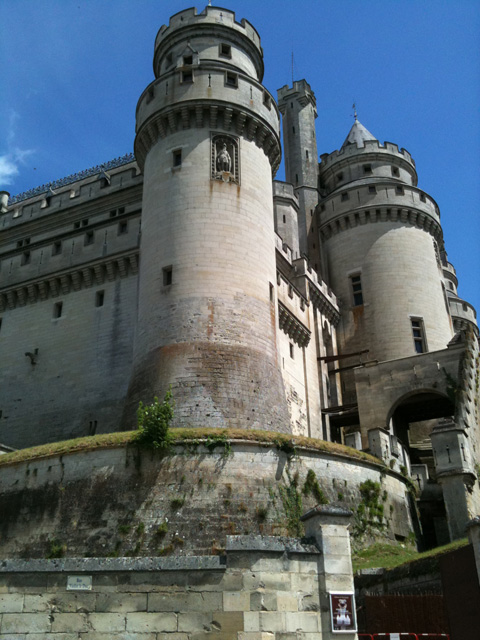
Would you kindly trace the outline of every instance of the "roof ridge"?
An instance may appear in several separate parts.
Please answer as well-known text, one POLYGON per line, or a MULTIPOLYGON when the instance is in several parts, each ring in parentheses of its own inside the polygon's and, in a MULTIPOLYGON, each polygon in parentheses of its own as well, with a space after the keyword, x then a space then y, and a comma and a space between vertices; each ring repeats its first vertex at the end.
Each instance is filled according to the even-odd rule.
POLYGON ((57 188, 60 188, 69 184, 100 173, 103 171, 116 168, 135 160, 134 153, 128 153, 123 156, 118 157, 106 162, 70 175, 60 179, 52 181, 10 197, 9 200, 9 205, 14 204, 57 188))

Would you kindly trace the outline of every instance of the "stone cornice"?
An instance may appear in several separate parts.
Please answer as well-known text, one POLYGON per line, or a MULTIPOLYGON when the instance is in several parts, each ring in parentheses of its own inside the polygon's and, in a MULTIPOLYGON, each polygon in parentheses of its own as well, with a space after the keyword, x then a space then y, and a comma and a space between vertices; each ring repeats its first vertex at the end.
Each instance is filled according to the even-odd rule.
POLYGON ((327 240, 334 235, 363 224, 383 222, 400 222, 406 225, 417 227, 431 234, 435 240, 439 241, 442 237, 442 229, 440 225, 432 216, 425 212, 413 208, 399 207, 394 205, 387 207, 383 206, 366 209, 358 209, 345 213, 340 214, 321 224, 320 233, 323 240, 327 240))
POLYGON ((220 128, 255 142, 258 147, 263 149, 269 160, 272 167, 272 176, 277 172, 281 159, 281 150, 279 138, 269 125, 255 114, 232 103, 227 103, 196 100, 180 102, 156 112, 143 123, 139 129, 134 143, 135 156, 142 171, 144 166, 146 156, 156 142, 181 129, 210 127, 213 131, 220 128))
POLYGON ((279 326, 289 337, 301 347, 305 347, 310 343, 311 333, 281 302, 278 302, 279 320, 279 326))
POLYGON ((321 291, 310 282, 309 285, 309 297, 314 307, 329 320, 330 323, 335 326, 340 322, 340 311, 333 305, 331 301, 326 298, 321 291))
POLYGON ((0 290, 0 312, 51 298, 53 298, 86 288, 102 285, 106 281, 111 281, 138 273, 139 252, 137 251, 111 257, 63 271, 47 275, 43 278, 32 280, 18 284, 13 287, 0 290))

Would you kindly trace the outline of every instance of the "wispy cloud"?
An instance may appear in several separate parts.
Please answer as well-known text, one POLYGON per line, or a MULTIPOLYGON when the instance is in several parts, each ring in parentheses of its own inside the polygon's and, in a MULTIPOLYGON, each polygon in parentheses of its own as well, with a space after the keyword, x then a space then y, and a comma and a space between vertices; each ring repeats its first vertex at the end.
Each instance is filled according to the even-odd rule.
POLYGON ((19 166, 25 164, 26 158, 35 152, 32 150, 27 150, 15 149, 11 152, 0 156, 0 185, 10 185, 19 173, 19 166))
POLYGON ((19 167, 25 164, 28 157, 34 153, 34 150, 28 149, 22 149, 13 146, 16 134, 16 125, 21 116, 13 109, 9 112, 8 125, 5 138, 7 143, 8 152, 0 155, 0 185, 8 185, 12 184, 19 173, 19 167))

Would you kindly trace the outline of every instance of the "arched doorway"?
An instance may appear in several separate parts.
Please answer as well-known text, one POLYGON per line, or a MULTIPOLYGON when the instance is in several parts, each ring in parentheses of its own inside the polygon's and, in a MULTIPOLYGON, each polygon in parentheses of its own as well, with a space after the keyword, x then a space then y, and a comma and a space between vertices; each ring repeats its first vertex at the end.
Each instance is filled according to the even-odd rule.
POLYGON ((394 438, 398 439, 407 451, 410 459, 412 479, 418 484, 419 493, 417 503, 422 528, 423 546, 429 548, 449 542, 449 538, 445 507, 443 498, 442 487, 437 483, 435 463, 430 436, 433 429, 442 418, 448 418, 454 415, 455 407, 451 399, 445 394, 433 389, 417 389, 402 396, 394 405, 389 413, 389 422, 394 438))

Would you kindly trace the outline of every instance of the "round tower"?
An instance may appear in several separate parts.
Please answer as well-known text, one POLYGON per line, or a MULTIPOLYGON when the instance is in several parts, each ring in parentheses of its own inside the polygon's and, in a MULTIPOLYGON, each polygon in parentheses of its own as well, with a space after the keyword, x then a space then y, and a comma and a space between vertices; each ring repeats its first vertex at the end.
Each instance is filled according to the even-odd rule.
POLYGON ((253 428, 288 430, 289 420, 276 350, 274 222, 271 180, 280 163, 279 114, 273 98, 263 86, 263 54, 258 33, 245 19, 238 23, 232 11, 208 6, 200 15, 192 8, 173 15, 168 26, 162 26, 156 38, 153 66, 155 78, 139 99, 136 115, 135 156, 144 174, 140 276, 133 374, 128 395, 125 424, 129 424, 139 400, 150 401, 154 395, 161 396, 171 385, 175 401, 175 425, 253 428))
POLYGON ((318 207, 321 236, 328 261, 331 286, 341 300, 342 320, 337 334, 341 353, 354 353, 368 349, 368 354, 364 359, 384 361, 445 348, 453 335, 445 292, 439 249, 443 245, 439 209, 434 200, 418 188, 415 164, 409 153, 388 142, 383 145, 356 119, 354 124, 341 149, 321 156, 320 171, 320 184, 323 196, 318 207))

